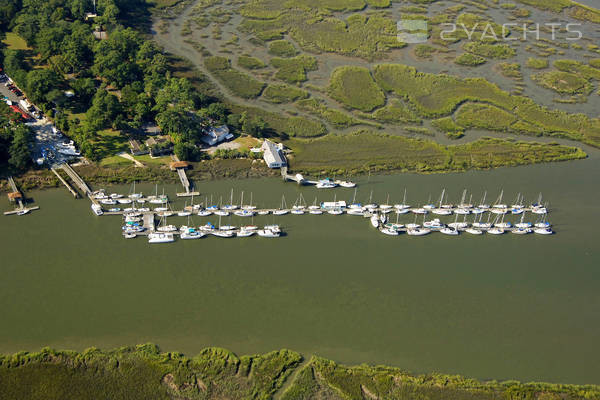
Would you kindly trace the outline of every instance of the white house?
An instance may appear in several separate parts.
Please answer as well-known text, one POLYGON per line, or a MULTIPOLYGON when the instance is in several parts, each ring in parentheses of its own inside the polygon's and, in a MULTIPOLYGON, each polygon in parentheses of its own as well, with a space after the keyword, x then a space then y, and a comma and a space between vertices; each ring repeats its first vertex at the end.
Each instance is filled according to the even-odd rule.
POLYGON ((285 157, 282 152, 281 147, 272 142, 268 140, 265 140, 262 145, 261 148, 263 152, 263 157, 266 163, 269 168, 280 168, 286 166, 287 164, 285 157))
POLYGON ((202 141, 210 146, 213 146, 225 140, 229 140, 234 136, 231 134, 227 125, 224 125, 219 127, 210 127, 204 134, 201 139, 202 141))

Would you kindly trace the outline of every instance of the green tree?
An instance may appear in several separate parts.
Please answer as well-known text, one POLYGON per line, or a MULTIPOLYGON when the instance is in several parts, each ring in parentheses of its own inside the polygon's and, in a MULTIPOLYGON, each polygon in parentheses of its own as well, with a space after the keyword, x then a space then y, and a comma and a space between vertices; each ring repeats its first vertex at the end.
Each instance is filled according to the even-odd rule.
POLYGON ((26 85, 25 89, 30 99, 35 103, 48 103, 47 95, 50 91, 60 86, 61 79, 55 71, 48 69, 36 69, 28 72, 26 80, 26 85))
POLYGON ((21 124, 14 129, 12 143, 9 150, 10 157, 8 161, 15 168, 19 170, 24 170, 31 164, 30 149, 29 150, 31 132, 27 126, 21 124))

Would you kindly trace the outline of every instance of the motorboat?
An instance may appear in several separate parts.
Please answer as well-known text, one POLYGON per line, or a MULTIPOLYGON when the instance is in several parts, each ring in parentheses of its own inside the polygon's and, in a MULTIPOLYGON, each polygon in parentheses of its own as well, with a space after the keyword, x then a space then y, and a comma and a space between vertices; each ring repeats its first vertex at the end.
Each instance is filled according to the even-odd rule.
POLYGON ((468 227, 468 223, 464 222, 453 222, 448 224, 448 227, 456 229, 464 229, 468 227))
POLYGON ((118 202, 114 199, 110 198, 104 198, 100 200, 101 203, 107 205, 116 205, 117 203, 118 202))
POLYGON ((137 234, 132 232, 130 233, 123 233, 123 237, 126 239, 132 239, 137 237, 137 234))
POLYGON ((337 180, 337 181, 333 182, 340 186, 346 188, 352 188, 356 187, 356 184, 354 182, 346 181, 342 181, 337 180))
POLYGON ((399 234, 397 230, 390 227, 383 227, 379 228, 380 231, 381 232, 386 235, 393 236, 398 236, 399 234))
POLYGON ((342 208, 334 208, 329 210, 328 209, 328 214, 335 215, 340 215, 344 212, 342 208))
POLYGON ((451 215, 452 213, 452 209, 448 208, 435 208, 437 209, 432 209, 431 212, 436 215, 451 215))
POLYGON ((309 213, 313 215, 319 215, 323 214, 323 211, 319 209, 313 209, 309 210, 309 213))
POLYGON ((150 233, 148 236, 148 242, 151 243, 165 243, 174 242, 174 237, 173 233, 165 233, 159 232, 161 233, 150 233))
POLYGON ((278 225, 272 224, 274 225, 268 225, 264 226, 263 230, 269 230, 274 232, 281 233, 281 230, 279 225, 278 225))
POLYGON ((251 217, 255 215, 255 213, 253 210, 247 209, 240 209, 242 210, 238 210, 234 211, 234 215, 241 217, 251 217))
POLYGON ((229 231, 237 229, 237 227, 232 225, 224 225, 219 228, 219 229, 223 231, 229 231))
POLYGON ((417 214, 424 215, 428 213, 429 212, 428 209, 424 208, 417 208, 411 209, 412 213, 417 214))
POLYGON ((132 199, 128 198, 120 198, 116 201, 120 204, 130 204, 134 201, 132 199))
POLYGON ((161 226, 157 228, 157 231, 160 232, 174 232, 178 231, 177 227, 173 225, 164 225, 166 226, 161 226))
POLYGON ((458 208, 454 210, 454 213, 460 215, 469 215, 471 212, 471 210, 466 208, 458 208))
POLYGON ((120 212, 121 210, 121 208, 115 207, 116 208, 111 208, 107 211, 112 212, 120 212))
POLYGON ((289 213, 289 210, 283 209, 277 209, 279 210, 274 210, 273 213, 275 215, 285 215, 289 213))
POLYGON ((177 212, 177 216, 184 217, 190 216, 192 213, 188 211, 179 211, 181 212, 177 212))
POLYGON ((94 213, 94 214, 98 216, 103 215, 103 211, 101 206, 99 204, 93 203, 91 206, 91 208, 94 213))
POLYGON ((281 233, 279 232, 273 231, 269 229, 261 229, 263 230, 258 230, 257 232, 260 237, 273 238, 275 238, 280 237, 281 233))
POLYGON ((196 230, 192 228, 188 228, 188 229, 181 232, 180 237, 182 239, 188 240, 193 239, 199 239, 205 236, 205 233, 196 230))
POLYGON ((445 223, 444 225, 439 219, 433 219, 435 220, 423 222, 425 223, 422 225, 426 228, 430 228, 439 229, 445 227, 445 223))
POLYGON ((223 238, 230 238, 234 236, 235 234, 235 232, 231 230, 214 230, 210 232, 212 235, 223 238))
POLYGON ((218 210, 214 211, 214 214, 218 216, 228 216, 230 215, 229 211, 223 210, 218 210))
POLYGON ((459 231, 457 229, 449 227, 442 227, 439 232, 446 235, 456 236, 459 235, 459 231))
POLYGON ((419 227, 417 228, 408 229, 406 233, 410 236, 423 236, 428 234, 431 233, 431 230, 426 228, 422 228, 419 227))
POLYGON ((370 218, 371 225, 375 228, 378 228, 380 223, 379 218, 377 214, 373 214, 370 218))
POLYGON ((320 189, 329 189, 337 187, 338 185, 330 179, 328 178, 324 178, 326 179, 319 180, 316 185, 317 188, 320 189))
POLYGON ((303 208, 296 208, 291 210, 291 214, 298 215, 303 215, 305 212, 303 208))
POLYGON ((350 215, 356 215, 361 216, 365 213, 363 212, 362 207, 358 209, 356 208, 348 208, 346 211, 347 214, 350 215))
POLYGON ((236 232, 236 236, 239 237, 248 237, 253 235, 257 232, 255 230, 251 230, 241 229, 240 230, 236 232))

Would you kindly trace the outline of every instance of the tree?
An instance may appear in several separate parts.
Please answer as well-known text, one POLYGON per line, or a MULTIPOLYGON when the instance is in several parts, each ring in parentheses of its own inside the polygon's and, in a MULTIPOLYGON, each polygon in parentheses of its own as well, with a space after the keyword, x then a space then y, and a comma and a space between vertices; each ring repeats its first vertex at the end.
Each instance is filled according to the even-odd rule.
POLYGON ((50 91, 57 88, 60 84, 61 79, 55 71, 48 69, 37 69, 28 72, 26 80, 26 85, 25 89, 30 99, 35 103, 48 103, 47 95, 50 91))
POLYGON ((264 136, 267 129, 267 124, 262 117, 258 116, 254 117, 249 117, 245 112, 242 116, 242 128, 243 132, 251 136, 259 138, 264 136))
POLYGON ((196 146, 190 143, 186 142, 182 142, 174 144, 173 151, 177 157, 181 160, 190 161, 195 161, 198 159, 198 155, 200 151, 196 146))
POLYGON ((28 127, 24 125, 19 125, 13 129, 13 136, 12 143, 9 150, 10 157, 9 162, 12 166, 19 170, 25 170, 29 166, 31 162, 29 146, 30 142, 30 132, 28 127))
POLYGON ((227 109, 223 104, 219 102, 215 102, 210 104, 205 110, 205 115, 209 118, 220 123, 225 123, 227 119, 227 109))
POLYGON ((169 78, 163 88, 156 94, 156 104, 155 108, 157 111, 166 109, 171 106, 191 111, 196 107, 197 94, 188 79, 183 78, 169 78))
POLYGON ((87 130, 92 132, 104 129, 112 125, 116 121, 122 110, 121 105, 118 100, 117 97, 109 93, 103 89, 99 89, 92 99, 92 105, 86 113, 86 126, 87 130))

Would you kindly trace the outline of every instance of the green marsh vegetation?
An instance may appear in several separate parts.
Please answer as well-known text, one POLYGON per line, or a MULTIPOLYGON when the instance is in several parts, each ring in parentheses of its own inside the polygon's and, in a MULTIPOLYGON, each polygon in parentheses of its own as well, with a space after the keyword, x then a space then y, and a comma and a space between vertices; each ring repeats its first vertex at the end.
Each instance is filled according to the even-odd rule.
POLYGON ((269 43, 268 49, 270 54, 281 57, 292 57, 298 54, 298 50, 289 42, 285 40, 276 40, 269 43))
POLYGON ((249 70, 260 69, 266 67, 266 64, 256 57, 242 55, 238 57, 237 64, 241 67, 249 70))
POLYGON ((307 81, 307 72, 317 70, 317 61, 314 57, 306 55, 301 55, 293 58, 273 58, 271 61, 271 65, 276 69, 275 78, 291 84, 295 84, 307 81))
POLYGON ((296 103, 296 105, 299 109, 307 112, 313 115, 320 117, 325 121, 339 128, 346 128, 351 126, 360 124, 362 122, 355 118, 338 110, 326 106, 323 101, 315 98, 311 98, 309 99, 301 100, 296 103))
POLYGON ((293 102, 300 99, 305 99, 310 95, 304 90, 299 88, 284 84, 272 84, 267 86, 263 92, 262 97, 266 100, 273 103, 288 103, 293 102))
POLYGON ((306 140, 291 139, 285 143, 295 150, 290 163, 291 167, 299 171, 307 173, 342 170, 352 174, 373 171, 392 171, 396 170, 425 173, 434 172, 463 171, 470 169, 486 169, 509 165, 519 165, 542 162, 557 161, 585 158, 586 154, 578 148, 553 144, 547 144, 492 138, 483 138, 470 143, 448 146, 444 146, 430 140, 388 135, 366 130, 346 135, 328 135, 321 138, 306 140))
POLYGON ((314 355, 304 362, 301 354, 286 349, 263 354, 239 356, 223 348, 206 348, 193 357, 174 352, 163 353, 152 343, 107 351, 91 348, 82 352, 54 350, 47 348, 35 353, 22 352, 12 355, 0 355, 0 390, 4 400, 52 400, 75 398, 80 400, 106 398, 188 400, 231 399, 271 399, 275 396, 285 400, 314 399, 349 400, 362 400, 366 398, 405 400, 418 398, 431 399, 470 400, 517 399, 542 400, 556 399, 569 400, 600 400, 600 387, 593 385, 575 385, 510 381, 480 381, 461 376, 436 373, 413 374, 394 367, 361 365, 348 367, 314 355))
POLYGON ((361 111, 368 112, 385 104, 385 96, 383 92, 375 82, 368 68, 347 66, 338 68, 333 71, 330 81, 329 88, 329 92, 331 97, 349 108, 356 109, 361 111))
POLYGON ((421 73, 412 67, 398 64, 381 64, 375 66, 373 75, 381 87, 386 91, 403 97, 412 104, 421 116, 430 118, 447 116, 453 114, 459 105, 466 101, 485 102, 512 114, 518 119, 519 125, 513 127, 514 131, 529 134, 533 131, 542 132, 546 135, 564 137, 584 142, 596 146, 600 146, 600 120, 590 118, 581 114, 570 114, 562 111, 549 109, 538 105, 528 98, 519 96, 512 96, 495 85, 481 78, 471 78, 461 79, 450 75, 421 73), (533 127, 533 129, 521 130, 523 125, 533 127))
POLYGON ((473 54, 469 53, 463 53, 454 60, 455 63, 460 65, 467 66, 477 66, 486 63, 486 59, 485 58, 478 55, 473 54))
POLYGON ((224 57, 218 56, 212 56, 205 59, 205 65, 207 69, 214 76, 235 95, 244 98, 254 98, 259 97, 266 84, 255 79, 251 76, 235 69, 231 65, 230 60, 224 57))

